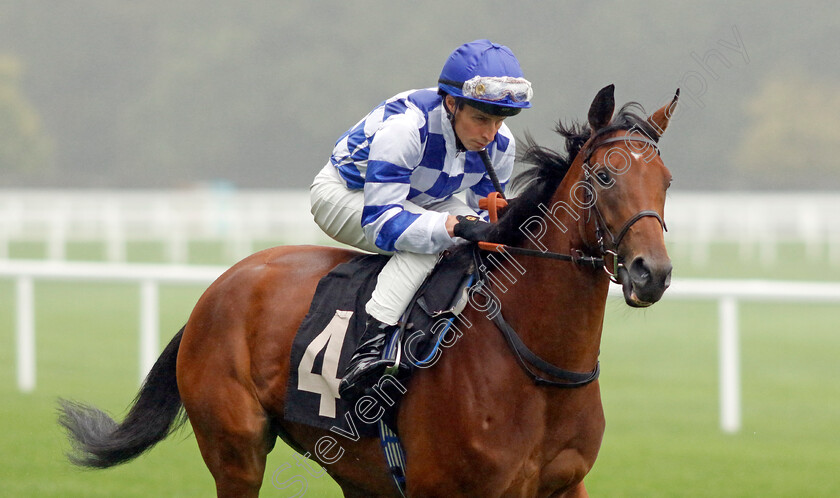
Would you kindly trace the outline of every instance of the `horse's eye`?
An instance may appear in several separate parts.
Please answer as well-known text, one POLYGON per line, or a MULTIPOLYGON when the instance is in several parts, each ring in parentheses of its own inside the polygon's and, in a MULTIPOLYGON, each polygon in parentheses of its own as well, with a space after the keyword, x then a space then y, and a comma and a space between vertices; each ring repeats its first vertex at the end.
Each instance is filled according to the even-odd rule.
POLYGON ((598 179, 602 184, 606 184, 610 182, 611 178, 608 172, 607 171, 602 169, 595 173, 595 174, 598 179))

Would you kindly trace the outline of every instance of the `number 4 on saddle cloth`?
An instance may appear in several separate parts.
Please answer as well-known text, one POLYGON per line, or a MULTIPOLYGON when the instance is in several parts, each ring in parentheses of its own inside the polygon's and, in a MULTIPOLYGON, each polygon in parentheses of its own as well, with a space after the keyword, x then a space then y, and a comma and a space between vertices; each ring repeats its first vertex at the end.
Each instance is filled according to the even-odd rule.
POLYGON ((408 378, 416 369, 432 366, 440 355, 440 347, 453 341, 453 320, 467 303, 468 289, 473 280, 473 249, 463 246, 454 252, 445 254, 414 297, 401 321, 401 331, 389 340, 383 356, 400 362, 400 374, 386 375, 370 390, 371 396, 362 397, 354 406, 340 398, 338 391, 340 380, 337 375, 346 369, 365 329, 365 303, 370 299, 379 272, 388 260, 386 255, 362 255, 336 267, 319 282, 314 298, 293 342, 284 419, 330 430, 352 437, 376 435, 380 418, 394 429, 393 420, 401 396, 405 393, 408 378))

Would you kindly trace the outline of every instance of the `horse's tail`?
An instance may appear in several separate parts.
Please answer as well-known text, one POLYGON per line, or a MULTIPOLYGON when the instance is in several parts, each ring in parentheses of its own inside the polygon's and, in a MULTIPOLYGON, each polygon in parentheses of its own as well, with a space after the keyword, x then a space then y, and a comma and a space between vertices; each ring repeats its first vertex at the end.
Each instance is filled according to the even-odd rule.
POLYGON ((124 421, 119 424, 108 415, 93 407, 66 400, 59 400, 59 422, 67 431, 74 450, 67 456, 76 465, 94 468, 106 468, 129 461, 152 447, 182 425, 187 419, 179 393, 176 378, 176 360, 184 329, 183 327, 167 345, 147 376, 124 421))

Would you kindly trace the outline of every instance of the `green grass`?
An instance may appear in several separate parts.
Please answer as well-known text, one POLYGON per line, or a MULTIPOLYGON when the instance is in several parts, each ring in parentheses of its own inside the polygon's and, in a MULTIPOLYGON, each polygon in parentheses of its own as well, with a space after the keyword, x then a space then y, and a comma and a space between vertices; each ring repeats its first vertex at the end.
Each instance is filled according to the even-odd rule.
MULTIPOLYGON (((840 479, 833 477, 840 466, 840 437, 837 432, 840 415, 840 337, 837 333, 838 306, 741 303, 740 310, 742 363, 743 427, 737 435, 725 435, 719 430, 716 304, 710 301, 664 301, 647 310, 631 310, 619 301, 609 301, 602 348, 602 392, 608 424, 599 458, 586 483, 592 496, 840 496, 840 479)), ((20 394, 15 387, 13 284, 0 279, 0 496, 122 496, 211 496, 215 489, 188 429, 168 439, 133 463, 105 471, 80 471, 70 466, 62 456, 69 446, 55 422, 55 400, 60 396, 89 402, 120 417, 138 388, 138 289, 133 285, 36 282, 37 316, 37 387, 34 393, 20 394)), ((682 262, 675 251, 675 274, 681 277, 750 277, 840 281, 840 268, 806 262, 800 246, 783 247, 784 263, 768 269, 757 263, 739 263, 735 246, 715 246, 709 268, 696 268, 682 262)), ((297 489, 280 490, 272 485, 272 475, 280 468, 279 481, 298 475, 307 478, 307 496, 338 496, 338 487, 327 477, 314 478, 297 465, 292 453, 280 442, 268 461, 263 496, 291 497, 297 489)), ((165 286, 161 292, 161 348, 182 325, 203 289, 199 287, 165 286)), ((224 251, 191 243, 191 262, 222 263, 224 251)), ((164 261, 160 247, 129 247, 129 260, 164 261)), ((101 259, 105 251, 81 246, 67 252, 75 259, 101 259)), ((15 257, 38 257, 38 247, 15 247, 15 257)))
POLYGON ((836 431, 840 413, 840 387, 836 362, 840 349, 840 340, 836 333, 837 306, 748 304, 741 306, 742 390, 743 426, 737 435, 725 435, 719 430, 716 321, 714 304, 706 303, 665 302, 640 313, 618 309, 619 302, 611 303, 602 346, 602 392, 607 418, 607 428, 600 456, 586 484, 595 496, 840 496, 840 480, 832 477, 840 464, 840 438, 836 431))
MULTIPOLYGON (((0 496, 33 497, 88 497, 209 496, 214 494, 213 481, 201 458, 195 441, 188 428, 165 441, 130 464, 105 471, 81 471, 68 464, 63 455, 70 447, 56 423, 56 399, 62 397, 88 402, 120 418, 138 389, 138 290, 132 285, 51 283, 36 283, 37 317, 37 389, 31 394, 21 394, 16 390, 12 307, 14 291, 10 282, 0 280, 0 400, 0 448, 0 496)), ((183 324, 203 288, 172 286, 161 291, 161 349, 183 324)), ((308 475, 296 463, 293 453, 280 442, 270 457, 264 487, 265 496, 290 496, 272 487, 272 475, 276 469, 290 463, 298 474, 308 475)), ((308 478, 309 496, 336 496, 338 488, 328 477, 314 478, 308 478)), ((297 474, 288 468, 279 474, 281 482, 297 474)))

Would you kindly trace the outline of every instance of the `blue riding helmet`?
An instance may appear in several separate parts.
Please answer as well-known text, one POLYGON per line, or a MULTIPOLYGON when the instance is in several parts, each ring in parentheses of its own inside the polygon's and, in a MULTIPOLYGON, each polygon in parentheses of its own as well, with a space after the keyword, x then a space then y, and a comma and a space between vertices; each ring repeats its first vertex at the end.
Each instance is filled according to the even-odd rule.
POLYGON ((462 45, 451 54, 443 67, 438 83, 438 89, 454 97, 468 100, 470 104, 494 114, 503 115, 515 115, 522 109, 531 107, 530 101, 533 94, 530 83, 524 77, 518 60, 508 47, 493 43, 485 39, 481 39, 462 45))

